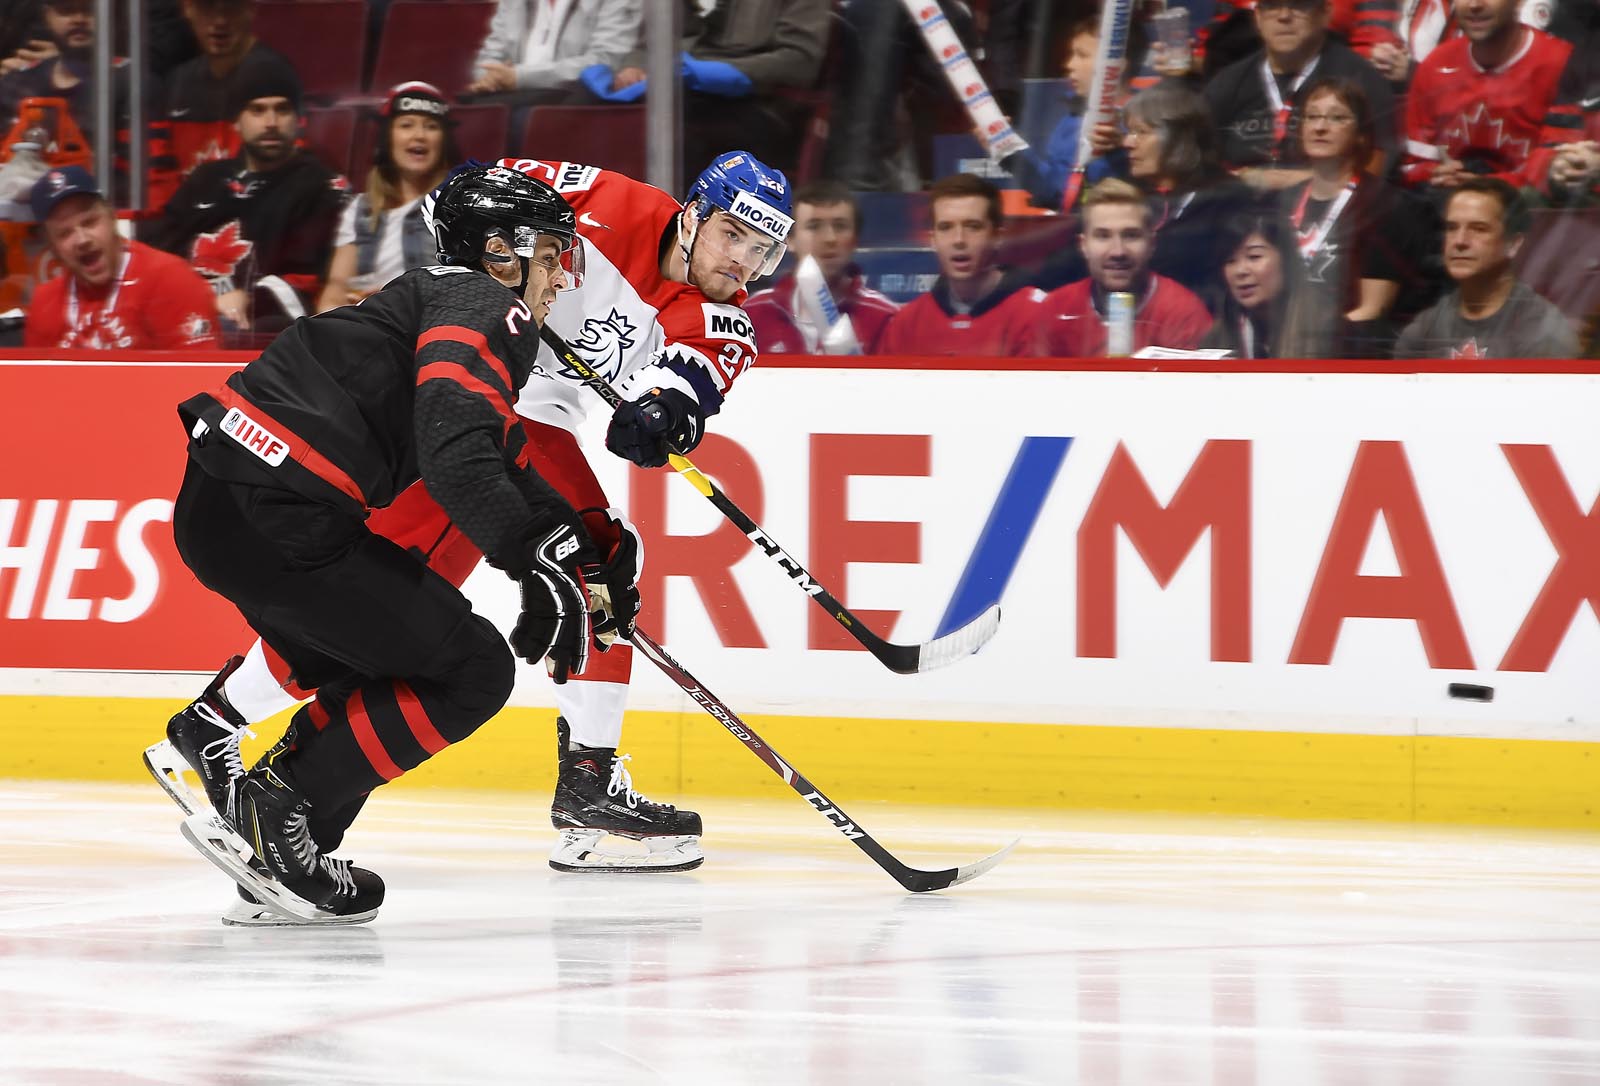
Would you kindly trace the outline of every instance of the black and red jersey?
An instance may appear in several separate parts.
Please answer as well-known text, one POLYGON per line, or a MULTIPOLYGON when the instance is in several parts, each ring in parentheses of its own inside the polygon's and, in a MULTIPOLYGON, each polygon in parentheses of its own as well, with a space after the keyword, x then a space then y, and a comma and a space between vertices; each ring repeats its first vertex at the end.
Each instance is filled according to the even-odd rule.
POLYGON ((307 152, 297 152, 286 164, 267 172, 250 172, 241 158, 210 162, 196 169, 168 202, 161 216, 144 232, 142 240, 186 258, 201 274, 214 281, 225 280, 246 291, 264 276, 278 276, 309 300, 327 267, 339 218, 349 190, 348 182, 307 152))
POLYGON ((409 271, 358 306, 344 306, 294 323, 256 359, 217 389, 186 400, 178 410, 195 438, 190 454, 209 475, 289 491, 355 514, 386 506, 419 478, 452 521, 490 558, 507 556, 537 509, 562 499, 528 467, 526 436, 512 405, 534 367, 539 331, 521 297, 479 270, 437 266, 409 271))

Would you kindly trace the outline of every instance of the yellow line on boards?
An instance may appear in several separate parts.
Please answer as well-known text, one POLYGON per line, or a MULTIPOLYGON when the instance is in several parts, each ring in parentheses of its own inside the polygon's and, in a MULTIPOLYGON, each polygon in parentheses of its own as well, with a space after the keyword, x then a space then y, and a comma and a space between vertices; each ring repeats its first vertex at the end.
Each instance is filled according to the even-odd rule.
MULTIPOLYGON (((1159 811, 1320 819, 1361 819, 1561 828, 1600 828, 1600 744, 1550 741, 801 717, 751 716, 746 721, 803 774, 851 809, 871 800, 951 806, 1159 811)), ((163 737, 166 720, 185 703, 170 699, 0 696, 0 779, 143 781, 142 749, 163 737)), ((629 712, 621 749, 633 755, 636 786, 655 799, 783 795, 788 787, 704 713, 629 712)), ((548 792, 554 784, 554 710, 507 708, 475 734, 394 783, 397 788, 473 788, 548 792)), ((288 715, 256 727, 257 738, 244 746, 247 764, 281 734, 288 715)))

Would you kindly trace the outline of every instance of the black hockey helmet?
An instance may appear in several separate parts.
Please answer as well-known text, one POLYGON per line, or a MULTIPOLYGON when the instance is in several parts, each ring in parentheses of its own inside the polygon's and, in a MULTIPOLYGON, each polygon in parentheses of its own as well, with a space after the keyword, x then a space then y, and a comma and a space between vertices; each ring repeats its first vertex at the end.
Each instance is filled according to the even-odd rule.
MULTIPOLYGON (((485 243, 494 235, 506 239, 516 256, 525 261, 533 257, 540 236, 556 237, 561 247, 560 261, 572 287, 580 284, 583 273, 583 252, 576 229, 576 212, 553 187, 516 169, 473 162, 455 169, 436 190, 423 199, 424 218, 436 240, 441 264, 475 267, 486 258, 485 243)), ((527 267, 524 263, 524 284, 527 280, 527 267)))

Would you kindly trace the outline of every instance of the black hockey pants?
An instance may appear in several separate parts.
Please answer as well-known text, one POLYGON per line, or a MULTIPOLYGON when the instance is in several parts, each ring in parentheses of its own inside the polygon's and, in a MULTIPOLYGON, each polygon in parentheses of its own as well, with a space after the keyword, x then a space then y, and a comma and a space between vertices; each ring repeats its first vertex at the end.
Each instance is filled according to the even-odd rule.
POLYGON ((415 767, 451 743, 464 739, 503 707, 512 690, 515 662, 503 637, 488 620, 474 613, 462 593, 397 545, 370 532, 361 519, 289 492, 214 479, 190 460, 174 510, 174 532, 179 554, 203 585, 233 602, 260 637, 286 660, 300 685, 319 688, 317 698, 298 709, 293 722, 294 746, 280 757, 314 810, 313 829, 320 846, 330 849, 371 789, 415 767))

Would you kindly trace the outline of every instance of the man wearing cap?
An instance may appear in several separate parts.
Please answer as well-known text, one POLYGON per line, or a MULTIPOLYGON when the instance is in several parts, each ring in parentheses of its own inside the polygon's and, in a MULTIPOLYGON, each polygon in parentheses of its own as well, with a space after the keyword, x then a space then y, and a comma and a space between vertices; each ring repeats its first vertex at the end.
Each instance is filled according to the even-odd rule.
POLYGON ((24 346, 47 349, 166 349, 211 348, 217 346, 213 296, 205 281, 180 258, 120 236, 114 210, 102 195, 94 178, 81 167, 66 167, 45 173, 31 190, 31 208, 52 254, 65 272, 37 287, 29 307, 24 334, 24 346))
MULTIPOLYGON (((160 112, 169 131, 172 153, 183 176, 201 163, 234 155, 238 149, 233 94, 235 83, 248 71, 265 68, 293 74, 294 68, 282 55, 258 42, 253 33, 255 6, 253 0, 183 0, 182 9, 200 49, 200 54, 175 67, 167 78, 160 112)), ((152 207, 159 207, 172 192, 153 193, 152 207)))
POLYGON ((273 332, 309 310, 320 277, 328 261, 338 217, 348 191, 348 182, 295 144, 300 124, 300 86, 292 71, 266 66, 247 70, 234 85, 232 108, 241 148, 238 156, 198 166, 173 196, 145 238, 156 246, 184 257, 212 283, 225 330, 273 332))

